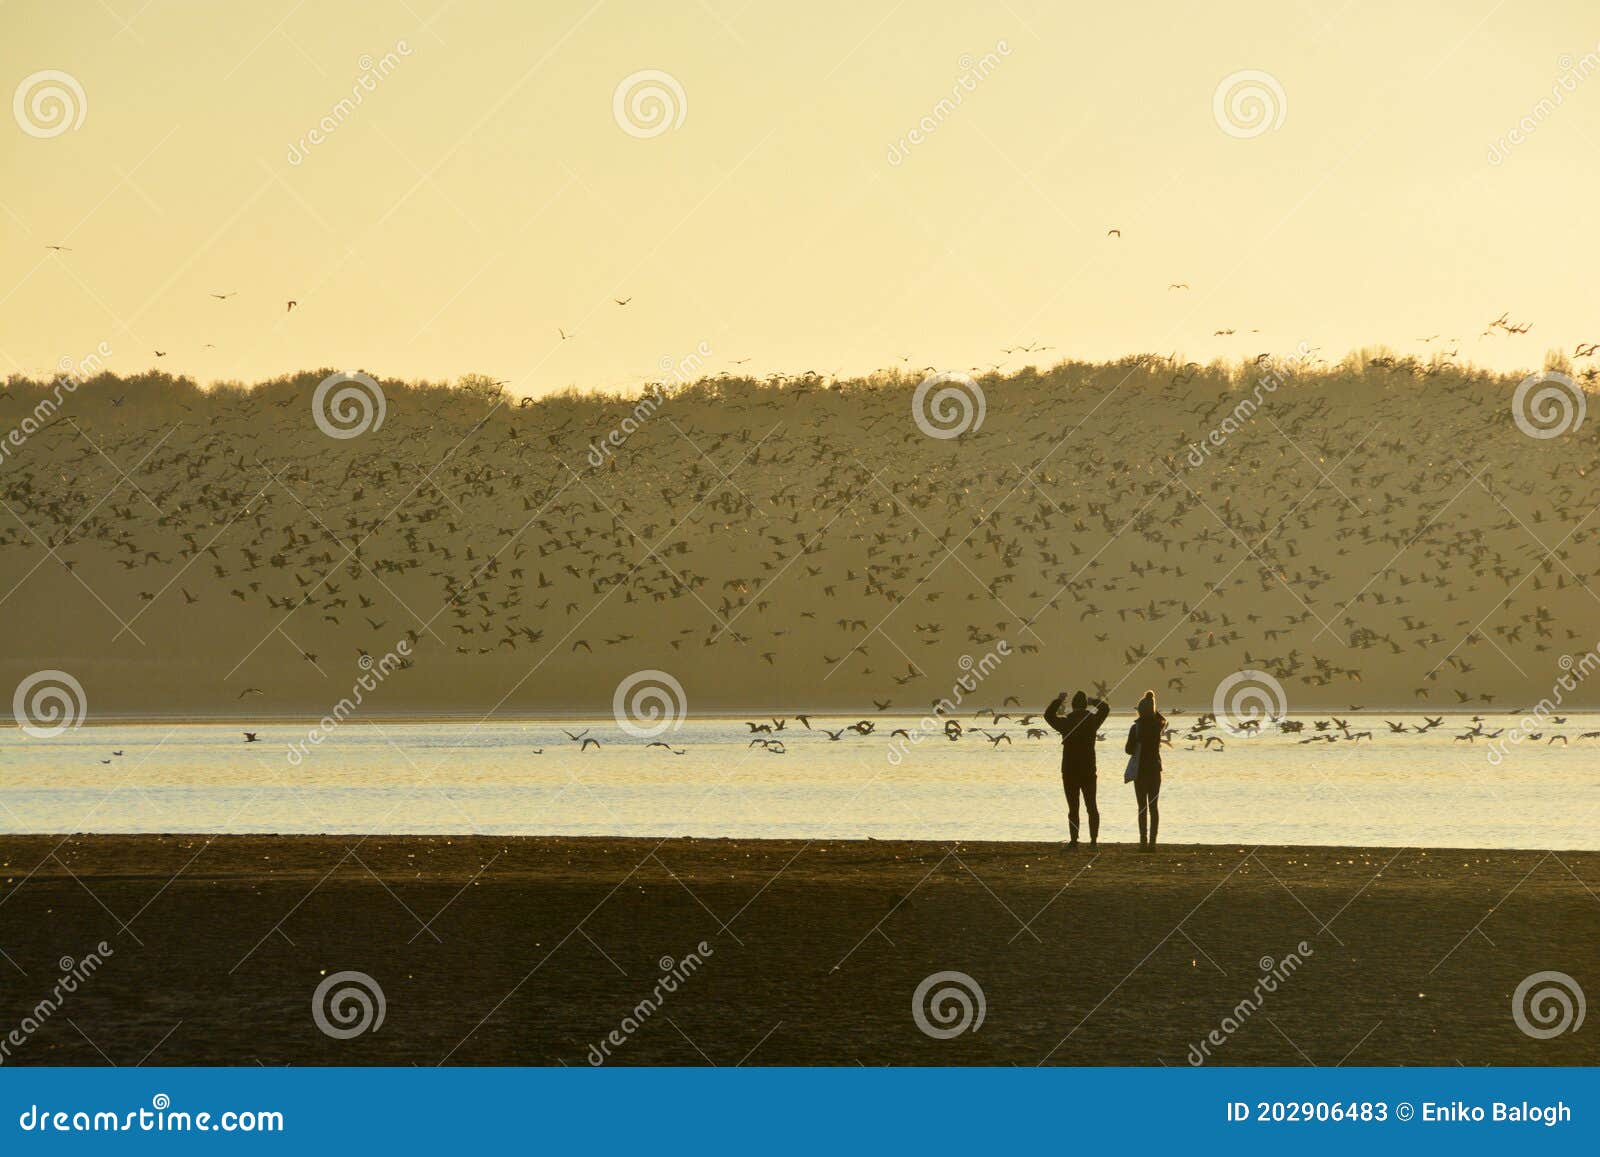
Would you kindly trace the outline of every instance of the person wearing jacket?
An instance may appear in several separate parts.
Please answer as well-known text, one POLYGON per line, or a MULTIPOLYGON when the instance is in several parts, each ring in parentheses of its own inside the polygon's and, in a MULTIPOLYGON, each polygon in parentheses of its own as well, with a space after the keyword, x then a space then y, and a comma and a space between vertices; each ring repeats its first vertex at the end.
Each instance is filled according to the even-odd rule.
POLYGON ((1109 714, 1109 705, 1101 699, 1091 699, 1080 689, 1072 695, 1070 711, 1062 712, 1068 693, 1062 690, 1045 710, 1043 719, 1062 736, 1062 782, 1068 805, 1070 847, 1078 847, 1080 828, 1080 798, 1088 816, 1090 846, 1097 846, 1100 816, 1097 805, 1097 777, 1095 743, 1100 728, 1109 714))
POLYGON ((1166 721, 1156 708, 1154 692, 1148 689, 1137 703, 1138 716, 1131 726, 1125 748, 1126 753, 1137 758, 1134 786, 1139 810, 1138 817, 1141 851, 1152 851, 1156 845, 1159 823, 1159 797, 1162 775, 1161 747, 1166 721))

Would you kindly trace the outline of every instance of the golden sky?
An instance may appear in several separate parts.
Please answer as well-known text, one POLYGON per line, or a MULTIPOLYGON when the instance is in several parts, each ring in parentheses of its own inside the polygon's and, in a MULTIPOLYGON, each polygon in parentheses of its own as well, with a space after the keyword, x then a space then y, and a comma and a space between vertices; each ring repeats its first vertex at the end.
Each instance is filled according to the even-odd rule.
POLYGON ((8 0, 0 9, 0 87, 13 98, 0 151, 0 371, 42 374, 107 344, 107 367, 128 375, 155 365, 210 381, 333 366, 412 378, 488 372, 519 393, 638 384, 703 349, 704 371, 854 373, 889 365, 968 367, 1172 351, 1200 360, 1317 345, 1329 356, 1380 343, 1423 355, 1443 344, 1480 363, 1514 369, 1599 337, 1592 209, 1600 166, 1600 13, 1591 2, 1316 3, 1124 4, 817 2, 792 6, 722 0, 678 4, 424 0, 361 3, 8 0), (640 126, 614 110, 619 83, 645 69, 667 74, 668 120, 640 126), (1214 100, 1225 77, 1265 72, 1266 121, 1253 123, 1214 100), (1503 311, 1527 334, 1478 336, 1503 311), (54 86, 71 107, 36 106, 31 97, 54 86))

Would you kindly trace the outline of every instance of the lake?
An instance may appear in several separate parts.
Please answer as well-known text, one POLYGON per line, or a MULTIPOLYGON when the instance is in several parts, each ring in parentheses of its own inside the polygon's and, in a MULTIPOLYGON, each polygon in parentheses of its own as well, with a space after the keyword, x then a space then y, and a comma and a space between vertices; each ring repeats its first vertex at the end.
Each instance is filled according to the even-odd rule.
MULTIPOLYGON (((44 739, 0 731, 0 832, 360 833, 1057 840, 1066 836, 1056 737, 1029 739, 1013 720, 986 729, 1012 738, 995 746, 973 730, 956 743, 935 732, 912 744, 888 734, 917 721, 879 715, 872 735, 827 736, 852 718, 812 719, 814 731, 791 719, 780 733, 784 753, 751 746, 752 732, 741 719, 691 720, 663 737, 673 748, 648 747, 609 719, 429 722, 374 719, 346 722, 319 746, 305 744, 308 722, 257 723, 260 742, 246 743, 237 724, 148 722, 96 724, 44 739)), ((1600 740, 1579 735, 1600 729, 1600 715, 1576 715, 1506 749, 1496 764, 1485 741, 1455 738, 1473 724, 1457 715, 1424 734, 1391 734, 1380 716, 1350 717, 1352 731, 1373 731, 1373 741, 1301 744, 1313 732, 1227 738, 1225 751, 1192 749, 1180 736, 1166 755, 1162 838, 1171 843, 1204 843, 1600 849, 1600 740)), ((1099 795, 1104 840, 1136 840, 1133 790, 1122 782, 1121 742, 1129 717, 1112 716, 1101 743, 1099 795)), ((1483 723, 1489 731, 1515 722, 1502 716, 1483 723)))

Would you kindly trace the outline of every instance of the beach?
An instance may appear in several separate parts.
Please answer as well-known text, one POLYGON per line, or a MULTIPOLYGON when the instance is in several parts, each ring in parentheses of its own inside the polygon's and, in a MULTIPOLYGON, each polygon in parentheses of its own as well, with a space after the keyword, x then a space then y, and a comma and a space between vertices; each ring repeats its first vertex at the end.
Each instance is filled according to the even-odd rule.
POLYGON ((1172 844, 1148 856, 1123 843, 1070 851, 1057 844, 507 837, 45 836, 1 837, 0 1028, 5 1064, 621 1065, 1158 1065, 1563 1065, 1600 1063, 1600 1039, 1591 1028, 1540 1038, 1519 1028, 1512 997, 1528 977, 1551 970, 1591 978, 1600 931, 1600 853, 1172 844), (343 973, 362 973, 369 1009, 345 1022, 313 1002, 319 986, 343 973), (967 1001, 936 999, 957 986, 967 1001))

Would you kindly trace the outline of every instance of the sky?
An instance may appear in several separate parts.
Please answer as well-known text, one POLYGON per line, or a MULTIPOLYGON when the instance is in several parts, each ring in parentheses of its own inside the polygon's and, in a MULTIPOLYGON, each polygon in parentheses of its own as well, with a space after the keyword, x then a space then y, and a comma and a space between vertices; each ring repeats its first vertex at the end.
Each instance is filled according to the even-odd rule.
POLYGON ((1150 351, 1203 361, 1311 346, 1330 357, 1377 344, 1425 357, 1441 347, 1495 369, 1538 368, 1548 352, 1600 340, 1591 207, 1600 178, 1600 13, 1591 2, 1230 3, 1225 14, 1191 3, 765 3, 479 2, 472 0, 214 5, 156 0, 10 0, 0 5, 0 93, 13 96, 0 149, 0 373, 48 374, 97 350, 122 375, 158 367, 210 383, 333 366, 419 380, 487 373, 521 396, 568 388, 631 388, 674 372, 859 374, 883 367, 1002 368, 1150 351), (665 95, 664 118, 627 100, 642 85, 665 95), (1257 118, 1225 98, 1242 86, 1263 95, 1257 118), (53 87, 68 104, 40 108, 31 98, 53 87), (1502 314, 1528 332, 1481 331, 1502 314))

